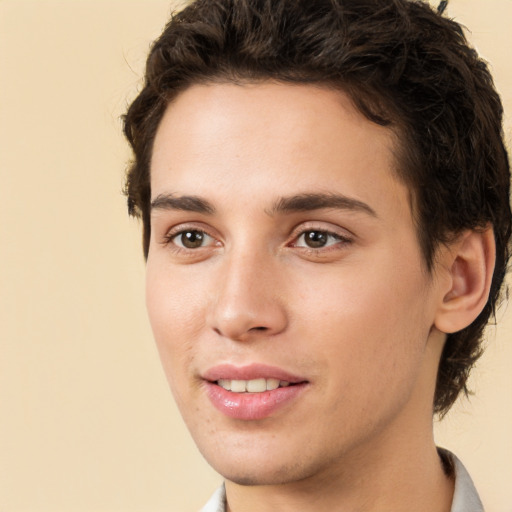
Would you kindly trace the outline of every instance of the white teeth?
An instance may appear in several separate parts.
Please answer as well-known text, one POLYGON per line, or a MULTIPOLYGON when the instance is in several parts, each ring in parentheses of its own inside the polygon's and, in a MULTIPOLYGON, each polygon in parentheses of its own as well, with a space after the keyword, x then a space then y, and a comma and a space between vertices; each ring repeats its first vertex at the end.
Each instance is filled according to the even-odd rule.
POLYGON ((231 391, 239 393, 241 392, 245 392, 246 390, 246 382, 248 381, 240 380, 232 380, 231 383, 231 391))
POLYGON ((266 390, 273 390, 278 388, 280 383, 281 382, 277 379, 270 378, 272 379, 266 379, 266 390))
POLYGON ((271 378, 267 379, 263 378, 247 380, 238 380, 220 379, 216 382, 219 386, 226 390, 238 393, 248 392, 251 393, 257 393, 274 390, 280 387, 286 387, 290 385, 290 383, 286 381, 281 381, 278 379, 271 378))
POLYGON ((262 378, 258 379, 256 379, 247 381, 246 386, 246 391, 251 393, 255 393, 266 391, 267 387, 266 386, 266 379, 262 378))
POLYGON ((229 391, 230 389, 231 391, 231 380, 223 379, 221 379, 217 382, 219 386, 229 391))

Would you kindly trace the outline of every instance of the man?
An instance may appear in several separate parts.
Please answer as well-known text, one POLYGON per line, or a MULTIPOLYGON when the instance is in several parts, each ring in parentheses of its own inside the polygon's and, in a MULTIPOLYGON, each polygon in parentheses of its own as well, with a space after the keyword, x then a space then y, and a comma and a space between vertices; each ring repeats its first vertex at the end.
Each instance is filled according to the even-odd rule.
POLYGON ((225 486, 216 493, 204 511, 479 511, 483 508, 469 476, 456 456, 435 447, 432 431, 433 413, 444 414, 466 387, 467 375, 480 354, 481 334, 496 306, 506 269, 511 228, 509 166, 501 131, 502 108, 487 68, 466 42, 460 27, 423 3, 403 0, 197 0, 172 19, 148 57, 145 86, 126 114, 125 132, 136 156, 126 179, 129 211, 143 219, 149 316, 167 377, 185 422, 204 457, 225 479, 225 486))

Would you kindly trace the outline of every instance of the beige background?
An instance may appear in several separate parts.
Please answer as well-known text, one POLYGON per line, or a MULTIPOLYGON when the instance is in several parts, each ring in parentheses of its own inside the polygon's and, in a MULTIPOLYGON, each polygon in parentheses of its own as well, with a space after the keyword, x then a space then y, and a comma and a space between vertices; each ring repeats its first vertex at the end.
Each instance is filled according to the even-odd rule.
MULTIPOLYGON (((139 245, 140 233, 136 222, 127 218, 121 190, 128 150, 121 136, 120 115, 136 92, 149 42, 161 31, 171 9, 168 0, 0 0, 0 508, 0 512, 196 511, 221 480, 200 457, 181 422, 168 391, 145 316, 143 297, 144 266, 139 245)), ((476 397, 459 405, 438 429, 438 443, 453 449, 464 461, 474 477, 489 512, 512 512, 512 306, 501 314, 501 328, 489 335, 489 347, 473 379, 476 397)), ((506 135, 511 144, 512 89, 511 36, 512 0, 451 0, 448 12, 472 29, 472 40, 490 62, 508 112, 506 135)))

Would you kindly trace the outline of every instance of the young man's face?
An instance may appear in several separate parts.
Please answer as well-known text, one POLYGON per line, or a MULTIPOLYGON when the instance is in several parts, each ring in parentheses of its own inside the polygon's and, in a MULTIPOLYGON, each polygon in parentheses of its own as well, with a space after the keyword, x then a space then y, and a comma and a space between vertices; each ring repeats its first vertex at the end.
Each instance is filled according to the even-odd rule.
POLYGON ((201 452, 216 470, 232 481, 243 483, 283 483, 344 470, 373 457, 387 457, 403 443, 430 434, 434 382, 443 336, 433 326, 442 288, 425 270, 411 214, 408 189, 395 178, 394 138, 391 131, 365 120, 343 93, 313 86, 268 84, 242 86, 226 84, 195 86, 186 90, 170 105, 157 132, 151 169, 152 231, 147 268, 147 302, 150 319, 166 373, 181 412, 201 452))

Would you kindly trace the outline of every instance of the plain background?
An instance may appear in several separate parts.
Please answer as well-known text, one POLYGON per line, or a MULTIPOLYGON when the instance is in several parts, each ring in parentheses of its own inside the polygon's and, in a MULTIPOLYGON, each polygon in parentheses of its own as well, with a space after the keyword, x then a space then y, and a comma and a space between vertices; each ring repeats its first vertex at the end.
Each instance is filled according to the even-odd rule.
MULTIPOLYGON (((144 271, 138 222, 128 219, 121 190, 129 150, 122 137, 120 116, 137 91, 148 46, 164 26, 173 7, 165 0, 0 0, 0 483, 0 512, 32 512, 197 511, 221 480, 200 457, 182 424, 167 387, 147 323, 144 302, 144 271)), ((500 328, 490 330, 487 351, 471 381, 476 394, 469 402, 463 400, 437 429, 438 443, 455 451, 470 470, 489 512, 512 512, 512 307, 500 313, 500 328)), ((508 113, 506 135, 510 148, 512 104, 512 0, 451 0, 447 13, 472 29, 471 39, 490 64, 508 113)))

